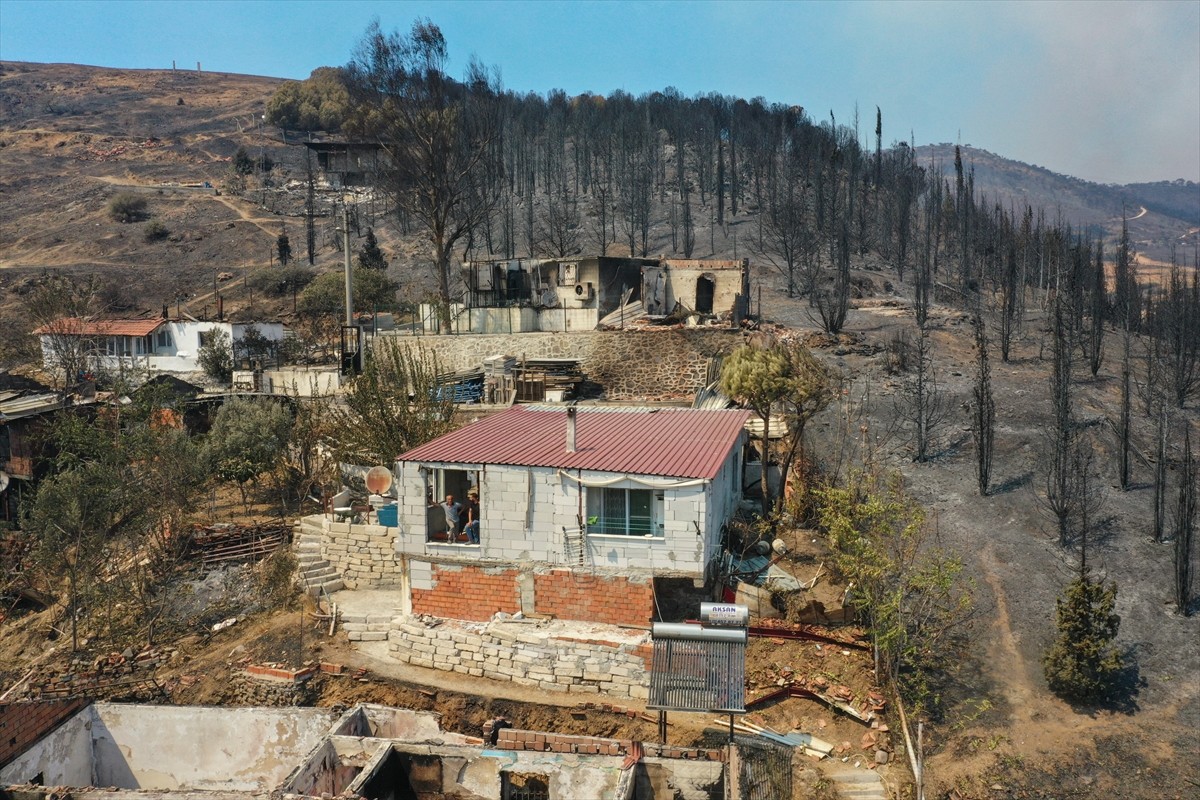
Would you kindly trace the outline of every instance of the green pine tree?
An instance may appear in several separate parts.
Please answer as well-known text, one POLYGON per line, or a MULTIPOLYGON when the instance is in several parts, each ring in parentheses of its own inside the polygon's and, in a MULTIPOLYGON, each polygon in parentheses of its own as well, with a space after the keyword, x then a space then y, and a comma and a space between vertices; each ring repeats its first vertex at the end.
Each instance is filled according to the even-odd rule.
POLYGON ((1116 679, 1123 667, 1122 658, 1112 644, 1118 633, 1120 618, 1114 611, 1117 593, 1116 584, 1105 585, 1085 574, 1072 581, 1057 602, 1057 639, 1042 658, 1044 673, 1051 690, 1065 699, 1090 703, 1105 700, 1115 688, 1116 679))
POLYGON ((364 245, 358 256, 358 265, 363 268, 371 269, 386 270, 387 266, 387 258, 379 247, 372 228, 368 228, 364 245))

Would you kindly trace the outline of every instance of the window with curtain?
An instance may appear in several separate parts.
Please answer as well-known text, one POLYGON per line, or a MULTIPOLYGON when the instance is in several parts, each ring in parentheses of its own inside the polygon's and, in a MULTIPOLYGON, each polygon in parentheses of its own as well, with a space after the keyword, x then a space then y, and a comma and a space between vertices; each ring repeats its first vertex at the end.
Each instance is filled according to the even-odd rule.
POLYGON ((587 489, 587 532, 595 534, 644 536, 660 534, 655 515, 654 491, 649 489, 604 488, 592 487, 587 489))

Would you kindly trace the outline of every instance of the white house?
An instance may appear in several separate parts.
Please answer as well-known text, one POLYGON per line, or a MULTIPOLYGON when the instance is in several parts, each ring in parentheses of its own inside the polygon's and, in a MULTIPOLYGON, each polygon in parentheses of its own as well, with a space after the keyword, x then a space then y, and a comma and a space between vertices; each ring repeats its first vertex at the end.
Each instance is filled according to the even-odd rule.
POLYGON ((44 364, 48 367, 59 366, 63 352, 87 355, 89 361, 102 368, 130 367, 169 372, 199 372, 198 350, 218 331, 223 331, 233 343, 242 339, 249 328, 255 328, 268 341, 281 341, 284 337, 284 325, 279 322, 236 323, 227 321, 207 321, 159 318, 90 320, 68 317, 57 320, 34 331, 39 336, 44 364))
POLYGON ((485 620, 497 611, 548 614, 559 618, 642 625, 654 615, 654 580, 680 577, 702 585, 707 565, 721 554, 722 529, 740 504, 747 411, 608 407, 516 406, 436 439, 397 457, 397 507, 380 511, 378 524, 349 524, 317 519, 321 555, 351 586, 390 585, 406 590, 405 612, 485 620), (463 504, 472 488, 479 495, 480 543, 448 535, 443 501, 448 493, 463 504))

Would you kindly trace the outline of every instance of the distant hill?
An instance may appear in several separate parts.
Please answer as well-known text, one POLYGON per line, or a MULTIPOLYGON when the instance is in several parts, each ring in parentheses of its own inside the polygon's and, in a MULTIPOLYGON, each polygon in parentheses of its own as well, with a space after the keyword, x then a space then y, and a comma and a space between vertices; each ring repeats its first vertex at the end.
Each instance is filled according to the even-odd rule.
MULTIPOLYGON (((1103 230, 1111 241, 1119 235, 1123 210, 1127 214, 1132 239, 1142 257, 1159 262, 1169 260, 1171 244, 1175 244, 1181 261, 1190 263, 1193 248, 1200 244, 1200 183, 1181 180, 1123 185, 1099 184, 1056 173, 1046 168, 1006 158, 978 148, 962 146, 964 169, 974 169, 976 192, 1006 207, 1020 208, 1027 204, 1044 210, 1050 221, 1059 215, 1078 229, 1103 230)), ((954 169, 954 144, 940 144, 917 147, 918 156, 921 164, 938 164, 945 175, 952 178, 954 169)))
MULTIPOLYGON (((46 270, 99 273, 111 286, 108 308, 124 313, 158 311, 163 303, 177 304, 197 315, 215 311, 215 293, 220 290, 225 309, 257 314, 291 309, 291 297, 271 300, 247 289, 244 278, 271 265, 276 237, 287 231, 295 257, 304 258, 304 148, 261 123, 267 102, 283 81, 276 78, 183 70, 123 70, 74 65, 0 62, 0 259, 0 333, 29 323, 20 316, 21 298, 46 270), (232 160, 239 147, 275 162, 269 174, 248 177, 244 192, 231 188, 232 160), (121 192, 137 193, 147 201, 147 220, 126 225, 111 218, 107 206, 121 192), (151 220, 167 229, 164 238, 145 235, 151 220)), ((1146 258, 1166 260, 1172 243, 1182 247, 1181 259, 1189 262, 1200 231, 1200 184, 1179 182, 1108 186, 1090 183, 968 147, 963 156, 975 173, 977 192, 1003 204, 1042 206, 1051 221, 1058 215, 1078 226, 1117 235, 1123 206, 1128 209, 1135 246, 1146 258)), ((374 225, 405 299, 421 299, 431 286, 428 247, 417 231, 403 236, 392 223, 386 203, 366 202, 366 224, 374 225)), ((744 255, 755 237, 757 211, 748 203, 720 229, 706 209, 695 219, 696 256, 726 258, 744 255)), ((317 269, 339 269, 342 259, 331 218, 317 219, 317 269)), ((672 253, 672 239, 664 212, 651 222, 650 253, 672 253)), ((953 145, 919 147, 921 161, 940 163, 945 174, 953 173, 953 145)), ((514 220, 524 219, 524 210, 514 209, 514 220)))

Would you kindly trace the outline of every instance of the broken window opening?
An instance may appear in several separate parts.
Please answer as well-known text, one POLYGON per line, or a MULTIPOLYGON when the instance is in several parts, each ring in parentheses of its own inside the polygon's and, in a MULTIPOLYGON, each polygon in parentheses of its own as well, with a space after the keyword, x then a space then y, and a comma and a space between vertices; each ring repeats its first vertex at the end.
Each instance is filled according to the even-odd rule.
POLYGON ((426 497, 427 503, 427 541, 451 544, 479 545, 482 523, 480 517, 480 472, 476 470, 452 469, 432 469, 427 479, 426 497))
POLYGON ((502 776, 502 800, 550 800, 549 782, 546 776, 504 772, 502 776))

